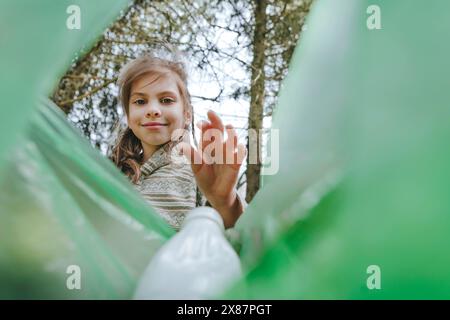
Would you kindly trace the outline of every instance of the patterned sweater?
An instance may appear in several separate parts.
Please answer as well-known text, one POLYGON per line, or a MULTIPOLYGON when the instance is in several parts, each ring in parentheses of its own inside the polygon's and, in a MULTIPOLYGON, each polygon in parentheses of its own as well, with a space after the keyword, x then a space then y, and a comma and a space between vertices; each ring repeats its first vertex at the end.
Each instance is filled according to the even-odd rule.
MULTIPOLYGON (((154 152, 154 153, 141 167, 141 176, 135 185, 136 188, 147 201, 154 207, 157 212, 167 223, 178 231, 187 213, 191 210, 198 206, 208 205, 206 199, 201 193, 197 187, 194 174, 189 163, 185 157, 179 153, 178 144, 174 144, 169 142, 154 152)), ((244 208, 247 206, 245 202, 238 194, 238 198, 244 208)))

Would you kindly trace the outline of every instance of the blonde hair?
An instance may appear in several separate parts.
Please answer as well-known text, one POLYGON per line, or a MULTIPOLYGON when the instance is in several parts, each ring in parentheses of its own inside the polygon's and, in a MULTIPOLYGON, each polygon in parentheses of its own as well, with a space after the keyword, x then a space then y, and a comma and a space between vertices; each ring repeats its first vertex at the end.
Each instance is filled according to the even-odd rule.
MULTIPOLYGON (((125 115, 128 117, 129 113, 129 101, 131 92, 132 83, 136 80, 145 75, 156 75, 157 79, 171 73, 176 75, 177 86, 183 103, 185 114, 188 114, 192 123, 193 113, 189 93, 187 87, 187 75, 183 63, 160 58, 149 55, 145 55, 131 61, 124 66, 120 72, 117 83, 119 87, 119 98, 125 115)), ((141 174, 140 167, 143 163, 143 148, 141 142, 128 126, 119 133, 115 144, 112 150, 111 159, 126 176, 135 184, 139 179, 141 174)), ((190 130, 189 124, 183 129, 190 130)))

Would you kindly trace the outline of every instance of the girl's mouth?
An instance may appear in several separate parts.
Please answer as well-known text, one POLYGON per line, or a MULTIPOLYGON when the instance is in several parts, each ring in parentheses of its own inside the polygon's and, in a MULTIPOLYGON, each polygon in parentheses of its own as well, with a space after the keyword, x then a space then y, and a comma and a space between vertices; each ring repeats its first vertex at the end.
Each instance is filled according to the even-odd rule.
POLYGON ((156 122, 149 122, 142 125, 142 126, 150 130, 152 130, 159 129, 163 127, 168 126, 168 124, 156 122))

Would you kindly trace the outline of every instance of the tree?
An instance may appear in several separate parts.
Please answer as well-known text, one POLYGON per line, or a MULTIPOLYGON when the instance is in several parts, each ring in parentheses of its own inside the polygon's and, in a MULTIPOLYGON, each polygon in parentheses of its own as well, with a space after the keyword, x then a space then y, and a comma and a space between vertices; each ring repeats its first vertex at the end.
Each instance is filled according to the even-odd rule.
MULTIPOLYGON (((304 22, 312 1, 295 1, 290 3, 283 1, 253 0, 252 13, 254 21, 252 28, 252 42, 251 47, 253 59, 251 67, 250 106, 250 110, 248 118, 249 128, 260 132, 263 128, 263 118, 272 115, 275 104, 275 98, 279 91, 282 80, 287 73, 289 62, 291 58, 304 22)), ((249 203, 260 188, 261 160, 261 140, 257 141, 257 164, 248 163, 246 171, 247 189, 246 199, 249 203)), ((249 149, 249 143, 256 143, 247 139, 249 149)))

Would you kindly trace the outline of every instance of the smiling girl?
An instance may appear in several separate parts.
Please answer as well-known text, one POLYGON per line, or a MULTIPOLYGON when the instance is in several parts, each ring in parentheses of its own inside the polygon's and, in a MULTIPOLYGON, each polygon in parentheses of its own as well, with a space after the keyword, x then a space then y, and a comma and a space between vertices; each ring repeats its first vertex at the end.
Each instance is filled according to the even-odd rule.
POLYGON ((211 206, 220 212, 226 228, 232 228, 243 211, 245 203, 239 196, 235 188, 240 167, 246 155, 246 149, 242 144, 238 144, 236 132, 231 125, 224 126, 220 118, 212 111, 207 112, 208 121, 202 121, 198 125, 202 135, 198 151, 187 142, 193 113, 190 97, 187 87, 187 77, 182 63, 146 55, 131 61, 121 70, 118 81, 119 89, 119 96, 127 121, 128 126, 119 136, 112 153, 112 159, 122 172, 126 174, 142 195, 171 226, 178 230, 187 213, 192 209, 204 204, 198 194, 203 194, 211 206), (205 148, 211 143, 223 147, 224 153, 231 155, 232 163, 215 162, 211 163, 204 154, 205 148), (213 129, 223 133, 214 142, 207 133, 213 129), (226 130, 228 137, 224 141, 223 134, 226 130))

